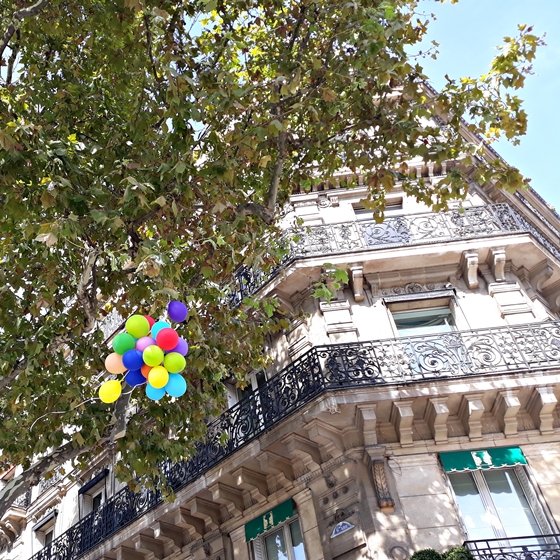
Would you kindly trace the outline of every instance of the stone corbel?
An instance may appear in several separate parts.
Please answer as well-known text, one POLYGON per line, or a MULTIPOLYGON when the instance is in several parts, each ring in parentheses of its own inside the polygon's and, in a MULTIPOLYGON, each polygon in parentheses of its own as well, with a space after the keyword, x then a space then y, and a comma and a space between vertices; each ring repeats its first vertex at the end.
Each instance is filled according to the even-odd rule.
POLYGON ((461 260, 461 268, 464 279, 469 289, 474 289, 478 288, 478 271, 479 259, 478 252, 472 251, 464 251, 461 260))
POLYGON ((526 407, 534 422, 536 428, 540 430, 541 434, 549 434, 553 432, 553 412, 559 402, 553 392, 553 387, 535 387, 533 392, 526 407))
POLYGON ((498 392, 493 407, 492 411, 498 422, 500 428, 506 437, 518 435, 518 422, 517 415, 521 407, 521 404, 518 398, 518 390, 507 390, 498 392))
POLYGON ((355 301, 359 302, 363 301, 365 297, 364 293, 363 284, 364 279, 363 272, 363 264, 350 265, 351 284, 355 301))
POLYGON ((412 428, 413 424, 414 414, 412 410, 412 406, 413 400, 402 400, 404 401, 393 402, 390 418, 390 421, 394 427, 402 447, 411 447, 414 445, 412 428))
POLYGON ((552 264, 547 258, 533 267, 529 272, 529 278, 531 283, 534 287, 537 292, 541 293, 544 287, 544 284, 551 278, 554 271, 552 264))
POLYGON ((377 445, 377 434, 376 429, 377 425, 376 404, 370 405, 358 405, 356 409, 356 420, 358 432, 362 433, 365 447, 373 446, 377 445))
POLYGON ((491 249, 490 254, 491 261, 490 265, 491 267, 492 273, 496 282, 505 282, 506 278, 505 273, 506 255, 505 248, 501 247, 502 248, 497 248, 491 249))
POLYGON ((449 414, 449 409, 447 405, 447 397, 435 397, 428 400, 424 416, 424 419, 429 427, 436 444, 446 443, 448 439, 447 421, 449 414))
POLYGON ((395 502, 391 495, 385 469, 385 461, 382 459, 376 459, 372 461, 372 469, 374 484, 378 505, 381 510, 388 513, 392 513, 394 510, 395 502))
POLYGON ((481 420, 485 410, 482 400, 482 393, 464 395, 459 406, 458 415, 463 426, 471 441, 477 441, 482 439, 482 425, 481 420))

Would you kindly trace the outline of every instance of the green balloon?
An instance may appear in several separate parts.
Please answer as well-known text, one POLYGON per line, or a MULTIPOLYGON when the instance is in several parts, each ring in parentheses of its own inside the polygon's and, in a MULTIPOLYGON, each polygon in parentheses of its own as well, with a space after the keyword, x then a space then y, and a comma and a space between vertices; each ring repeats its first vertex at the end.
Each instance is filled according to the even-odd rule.
POLYGON ((132 315, 126 322, 126 331, 131 335, 136 338, 141 338, 147 335, 150 330, 150 326, 148 320, 144 316, 140 315, 132 315))
POLYGON ((112 343, 113 349, 117 354, 122 355, 127 351, 135 348, 135 338, 127 333, 121 333, 116 335, 112 343))
POLYGON ((184 369, 186 365, 186 361, 184 357, 179 353, 175 352, 171 352, 165 356, 164 361, 164 367, 171 373, 178 373, 184 369))
POLYGON ((164 359, 164 354, 162 349, 155 345, 146 347, 143 353, 143 359, 146 365, 154 367, 160 365, 164 359))

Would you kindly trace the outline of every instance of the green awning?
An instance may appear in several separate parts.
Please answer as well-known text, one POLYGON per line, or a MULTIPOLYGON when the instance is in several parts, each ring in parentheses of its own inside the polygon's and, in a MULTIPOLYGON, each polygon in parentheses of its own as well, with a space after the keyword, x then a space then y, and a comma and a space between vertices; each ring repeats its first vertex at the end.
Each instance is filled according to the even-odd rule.
POLYGON ((254 519, 245 525, 246 542, 248 542, 254 539, 263 533, 271 529, 294 515, 293 503, 291 498, 260 516, 254 519))
POLYGON ((446 472, 456 472, 521 465, 526 465, 527 461, 519 447, 506 447, 502 448, 492 448, 484 450, 464 451, 440 453, 441 460, 446 472))

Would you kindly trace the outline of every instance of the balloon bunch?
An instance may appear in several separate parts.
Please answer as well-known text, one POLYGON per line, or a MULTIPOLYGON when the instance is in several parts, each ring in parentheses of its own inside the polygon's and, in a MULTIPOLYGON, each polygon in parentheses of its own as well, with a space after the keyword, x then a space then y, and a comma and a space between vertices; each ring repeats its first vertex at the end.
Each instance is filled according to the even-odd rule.
MULTIPOLYGON (((188 352, 188 343, 165 321, 155 321, 150 316, 133 315, 125 323, 125 332, 116 335, 112 343, 114 352, 106 357, 105 366, 110 374, 125 374, 124 379, 129 386, 134 387, 146 384, 146 395, 153 400, 160 400, 166 393, 173 397, 180 397, 186 392, 187 383, 180 373, 186 366, 185 356, 188 352)), ((120 380, 110 380, 103 383, 99 390, 99 398, 106 403, 111 403, 117 400, 122 392, 122 385, 120 380)), ((171 301, 167 307, 169 319, 176 322, 184 322, 188 315, 188 308, 180 301, 171 301)))

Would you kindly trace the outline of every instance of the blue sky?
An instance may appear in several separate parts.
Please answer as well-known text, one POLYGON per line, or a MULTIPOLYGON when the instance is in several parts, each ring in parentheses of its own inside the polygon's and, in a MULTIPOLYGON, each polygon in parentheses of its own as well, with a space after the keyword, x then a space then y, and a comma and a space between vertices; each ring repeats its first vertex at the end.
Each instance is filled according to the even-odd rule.
POLYGON ((522 138, 519 146, 513 146, 506 141, 501 141, 493 146, 508 162, 518 167, 524 175, 532 179, 531 186, 548 202, 560 210, 560 135, 560 0, 459 0, 458 4, 439 4, 431 0, 425 0, 420 4, 424 11, 436 13, 437 20, 429 25, 428 38, 436 40, 440 44, 438 60, 424 59, 422 63, 433 86, 438 88, 443 85, 446 72, 452 78, 467 76, 479 76, 487 71, 491 60, 496 53, 495 47, 501 43, 502 37, 517 34, 517 24, 524 23, 534 26, 534 32, 540 36, 546 34, 545 41, 548 45, 540 48, 534 67, 535 75, 529 77, 520 97, 525 100, 525 109, 529 116, 528 134, 522 138))

